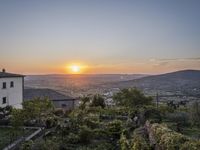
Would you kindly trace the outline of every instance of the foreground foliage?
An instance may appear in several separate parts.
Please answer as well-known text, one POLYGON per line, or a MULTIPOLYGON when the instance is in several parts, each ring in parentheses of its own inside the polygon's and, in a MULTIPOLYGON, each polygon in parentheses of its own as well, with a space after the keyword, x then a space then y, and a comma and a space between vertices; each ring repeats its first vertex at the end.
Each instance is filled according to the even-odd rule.
POLYGON ((200 149, 199 145, 199 141, 191 138, 182 134, 183 130, 182 126, 187 127, 191 127, 191 124, 198 128, 198 124, 192 123, 192 118, 198 118, 198 106, 192 106, 193 110, 184 107, 175 109, 167 105, 160 105, 159 107, 155 107, 152 102, 152 98, 146 96, 140 91, 136 89, 123 89, 113 97, 117 106, 111 107, 106 107, 103 96, 98 95, 81 97, 80 107, 72 111, 54 110, 51 102, 47 99, 42 99, 38 98, 34 100, 25 102, 23 104, 24 108, 21 110, 12 109, 11 114, 11 124, 16 131, 21 126, 32 123, 34 125, 46 126, 46 130, 50 132, 37 140, 24 142, 21 146, 21 150, 99 150, 148 150, 152 149, 169 150, 184 150, 188 149, 195 150, 200 149), (173 129, 162 123, 174 124, 176 128, 173 129), (147 127, 145 122, 150 122, 150 128, 147 127))
POLYGON ((184 150, 188 149, 192 150, 196 150, 200 149, 200 142, 199 140, 195 140, 190 138, 186 136, 176 132, 170 129, 165 125, 159 124, 154 124, 151 126, 151 130, 155 138, 156 142, 162 149, 169 150, 178 150, 176 149, 184 150))

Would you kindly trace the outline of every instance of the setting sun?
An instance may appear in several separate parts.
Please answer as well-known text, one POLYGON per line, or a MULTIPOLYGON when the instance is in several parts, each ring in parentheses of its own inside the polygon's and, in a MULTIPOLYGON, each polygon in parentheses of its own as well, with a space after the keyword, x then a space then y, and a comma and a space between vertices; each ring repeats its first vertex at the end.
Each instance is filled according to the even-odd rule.
POLYGON ((71 71, 74 73, 80 73, 81 69, 81 67, 76 65, 74 65, 70 67, 71 71))
POLYGON ((86 66, 82 64, 78 63, 71 63, 73 64, 68 64, 66 68, 67 70, 66 69, 67 73, 74 74, 81 74, 85 72, 86 66))

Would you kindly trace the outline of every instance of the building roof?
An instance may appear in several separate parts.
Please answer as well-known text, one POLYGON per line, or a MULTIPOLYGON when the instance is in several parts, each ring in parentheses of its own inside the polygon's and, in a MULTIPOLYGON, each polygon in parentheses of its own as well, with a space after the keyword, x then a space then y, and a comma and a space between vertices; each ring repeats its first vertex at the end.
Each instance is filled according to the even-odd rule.
POLYGON ((17 74, 9 73, 8 73, 4 71, 2 72, 0 72, 0 78, 4 78, 17 77, 24 77, 24 75, 17 74))
POLYGON ((56 91, 51 89, 24 89, 24 100, 31 100, 38 97, 40 98, 44 98, 47 97, 51 100, 56 101, 66 100, 64 101, 69 100, 75 100, 75 99, 69 96, 67 96, 56 91))

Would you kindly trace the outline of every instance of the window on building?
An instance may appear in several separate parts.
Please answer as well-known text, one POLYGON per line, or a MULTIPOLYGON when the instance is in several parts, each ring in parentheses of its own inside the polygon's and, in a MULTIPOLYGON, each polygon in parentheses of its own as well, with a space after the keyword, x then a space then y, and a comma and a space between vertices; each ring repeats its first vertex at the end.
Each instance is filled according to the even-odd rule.
POLYGON ((2 104, 6 104, 7 100, 6 96, 5 98, 4 96, 3 99, 2 104))
POLYGON ((3 82, 3 87, 1 88, 6 89, 6 82, 3 82))
POLYGON ((66 104, 62 104, 62 108, 66 108, 68 106, 66 104))
POLYGON ((11 88, 14 87, 14 82, 12 81, 11 80, 10 85, 11 88))

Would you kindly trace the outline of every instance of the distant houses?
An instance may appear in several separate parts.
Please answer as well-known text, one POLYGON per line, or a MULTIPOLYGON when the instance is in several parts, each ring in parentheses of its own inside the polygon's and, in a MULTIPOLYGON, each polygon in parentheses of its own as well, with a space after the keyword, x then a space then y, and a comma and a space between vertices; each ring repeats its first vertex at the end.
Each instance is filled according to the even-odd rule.
POLYGON ((22 108, 23 97, 24 81, 24 75, 15 74, 6 72, 5 68, 4 70, 3 68, 1 73, 0 71, 0 107, 5 107, 9 105, 15 108, 22 108))
POLYGON ((54 90, 50 89, 24 89, 24 101, 33 100, 31 99, 38 98, 44 98, 46 97, 50 99, 53 103, 56 109, 57 108, 61 108, 65 110, 70 110, 75 108, 79 103, 78 99, 73 98, 60 93, 54 90))

